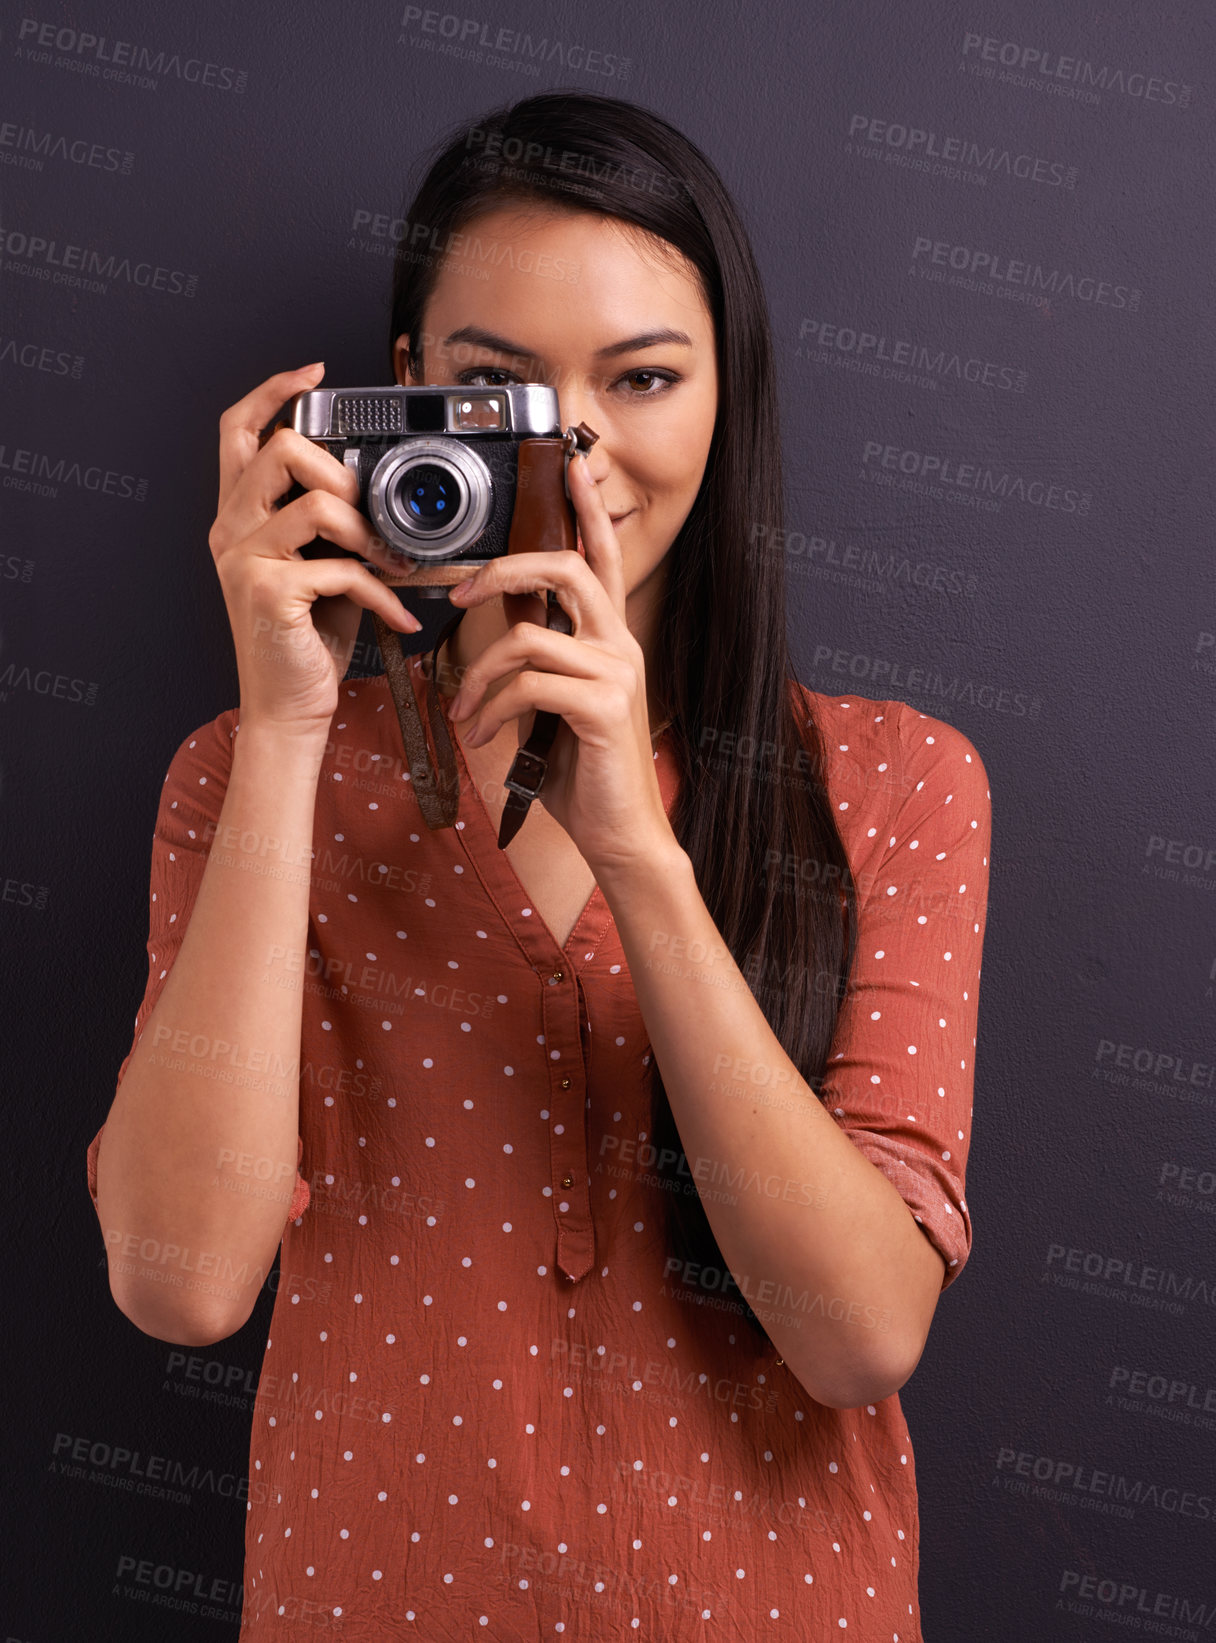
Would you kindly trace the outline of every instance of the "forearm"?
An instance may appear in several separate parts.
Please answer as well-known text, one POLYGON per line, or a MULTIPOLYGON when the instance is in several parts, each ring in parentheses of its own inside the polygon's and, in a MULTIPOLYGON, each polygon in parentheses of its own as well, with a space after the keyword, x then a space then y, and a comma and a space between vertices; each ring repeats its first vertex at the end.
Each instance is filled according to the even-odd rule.
MULTIPOLYGON (((847 1138, 786 1055, 702 900, 688 856, 674 846, 640 866, 599 878, 618 929, 645 1024, 680 1135, 687 1174, 697 1183, 711 1227, 730 1271, 791 1371, 818 1401, 846 1408, 887 1396, 906 1380, 923 1347, 924 1317, 930 1313, 945 1270, 895 1187, 847 1138)), ((690 1302, 697 1291, 697 1273, 678 1267, 669 1274, 677 1287, 686 1282, 690 1302)))
POLYGON ((303 960, 307 931, 313 815, 324 741, 243 727, 235 736, 229 784, 192 913, 175 963, 131 1057, 110 1109, 98 1156, 97 1203, 109 1258, 111 1289, 120 1308, 148 1333, 173 1339, 184 1330, 212 1339, 234 1331, 252 1309, 281 1239, 296 1175, 303 960))

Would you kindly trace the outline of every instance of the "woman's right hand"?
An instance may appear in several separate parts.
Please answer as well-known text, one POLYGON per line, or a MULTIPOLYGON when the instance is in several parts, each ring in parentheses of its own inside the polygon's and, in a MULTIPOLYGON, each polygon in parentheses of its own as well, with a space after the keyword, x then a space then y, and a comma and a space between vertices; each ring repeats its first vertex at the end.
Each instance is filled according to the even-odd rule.
POLYGON ((363 607, 379 614, 391 629, 415 633, 422 627, 393 591, 357 560, 340 557, 303 560, 296 551, 318 536, 364 557, 377 539, 371 523, 357 508, 358 478, 328 451, 288 427, 277 429, 259 450, 259 432, 292 395, 316 387, 324 373, 321 364, 272 376, 221 415, 219 509, 208 537, 234 636, 239 675, 241 721, 319 733, 327 729, 337 707, 339 686, 349 665, 363 607), (279 509, 275 504, 296 480, 307 492, 279 509))

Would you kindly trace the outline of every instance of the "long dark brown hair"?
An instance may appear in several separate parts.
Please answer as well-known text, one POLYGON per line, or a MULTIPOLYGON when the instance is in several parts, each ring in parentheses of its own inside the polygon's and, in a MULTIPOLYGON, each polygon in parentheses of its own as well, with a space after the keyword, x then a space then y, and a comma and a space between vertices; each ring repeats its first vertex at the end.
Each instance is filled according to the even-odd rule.
MULTIPOLYGON (((850 866, 825 790, 823 742, 792 672, 787 642, 784 570, 780 555, 754 545, 782 541, 783 492, 775 373, 766 299, 747 233, 728 190, 705 154, 665 119, 633 103, 589 93, 557 91, 502 107, 442 139, 423 161, 428 168, 398 228, 389 346, 408 333, 412 368, 420 374, 424 313, 446 250, 459 254, 463 229, 481 212, 516 201, 601 213, 648 231, 680 252, 698 273, 714 324, 720 400, 704 477, 690 513, 669 550, 650 683, 669 723, 681 784, 670 820, 691 861, 702 898, 785 1052, 817 1095, 857 942, 856 897, 850 866), (814 893, 795 893, 810 878, 814 893)), ((663 1179, 671 1253, 726 1278, 725 1264, 686 1158, 654 1055, 649 1144, 663 1179)), ((756 1314, 744 1303, 743 1316, 762 1333, 756 1314)), ((749 1099, 767 1097, 745 1081, 749 1099)))

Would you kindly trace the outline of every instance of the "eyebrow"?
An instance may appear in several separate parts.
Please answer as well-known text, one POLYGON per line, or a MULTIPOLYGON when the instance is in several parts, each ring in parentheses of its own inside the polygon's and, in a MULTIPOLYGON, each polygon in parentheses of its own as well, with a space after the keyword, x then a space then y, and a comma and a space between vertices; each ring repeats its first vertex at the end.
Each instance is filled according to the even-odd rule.
MULTIPOLYGON (((668 328, 658 328, 608 345, 596 351, 596 358, 605 359, 661 345, 693 346, 692 339, 684 332, 668 328)), ((445 347, 460 341, 517 357, 532 359, 539 357, 526 348, 483 328, 469 325, 457 329, 445 339, 445 347)))

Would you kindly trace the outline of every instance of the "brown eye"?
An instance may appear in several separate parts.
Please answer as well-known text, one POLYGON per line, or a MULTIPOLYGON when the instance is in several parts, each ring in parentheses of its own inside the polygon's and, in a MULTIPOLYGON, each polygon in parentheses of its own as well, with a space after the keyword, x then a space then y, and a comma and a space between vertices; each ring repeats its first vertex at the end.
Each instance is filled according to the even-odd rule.
POLYGON ((675 383, 677 379, 674 374, 651 368, 640 368, 625 374, 620 380, 629 385, 631 397, 640 398, 646 397, 657 398, 675 383))

